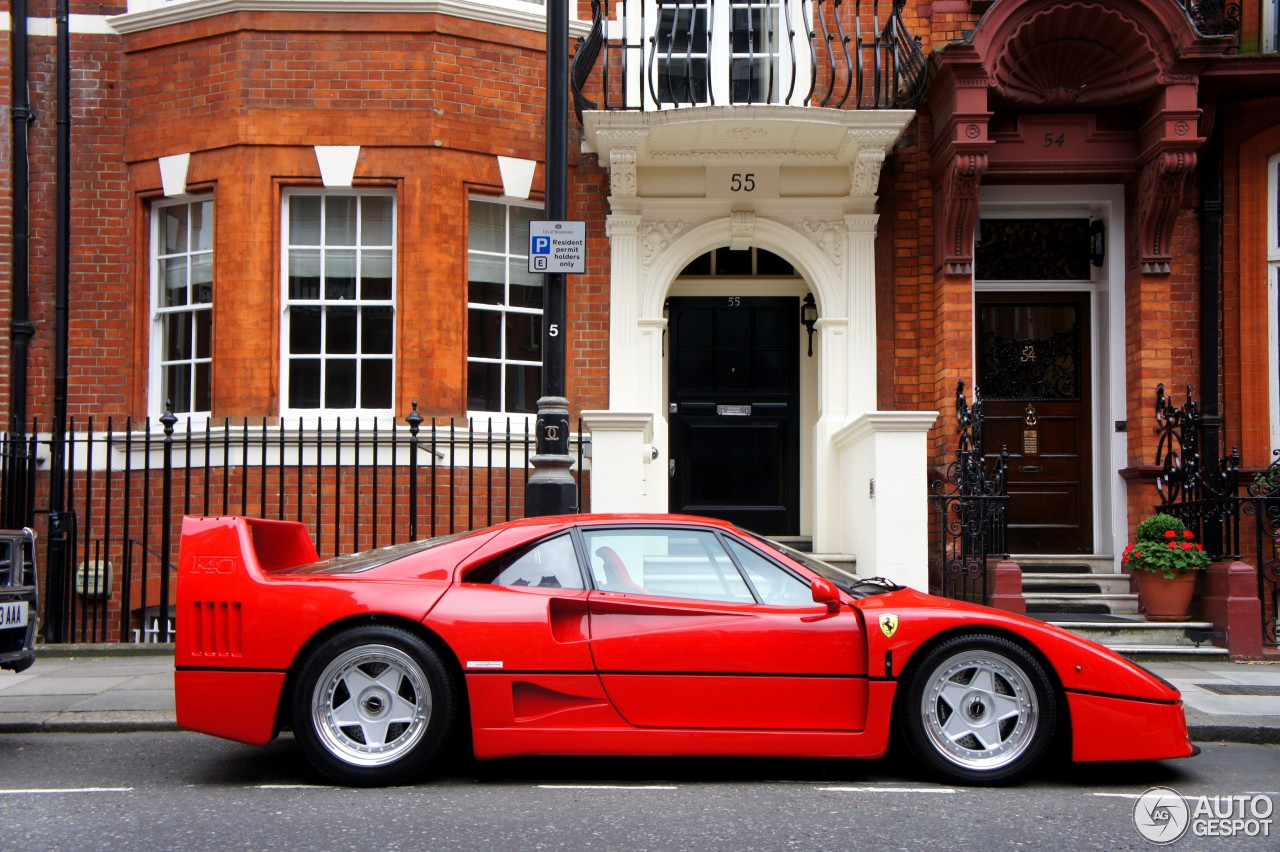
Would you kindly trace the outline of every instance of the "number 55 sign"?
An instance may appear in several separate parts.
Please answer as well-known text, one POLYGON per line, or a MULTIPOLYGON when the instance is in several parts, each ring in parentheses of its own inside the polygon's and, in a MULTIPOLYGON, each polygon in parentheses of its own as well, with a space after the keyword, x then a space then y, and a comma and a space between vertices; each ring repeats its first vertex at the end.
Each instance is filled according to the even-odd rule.
POLYGON ((532 273, 585 273, 585 221, 531 221, 530 226, 530 238, 528 271, 532 273))

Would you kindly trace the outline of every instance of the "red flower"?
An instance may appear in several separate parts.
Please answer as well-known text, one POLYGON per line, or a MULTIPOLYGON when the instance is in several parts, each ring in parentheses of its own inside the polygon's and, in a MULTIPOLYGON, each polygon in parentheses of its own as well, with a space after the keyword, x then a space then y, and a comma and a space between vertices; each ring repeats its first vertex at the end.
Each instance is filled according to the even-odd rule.
POLYGON ((1182 534, 1184 539, 1190 540, 1195 538, 1194 533, 1190 530, 1185 530, 1182 534))
POLYGON ((1172 539, 1177 537, 1177 533, 1172 530, 1166 530, 1164 534, 1165 538, 1172 539))
POLYGON ((1183 550, 1188 550, 1188 551, 1193 549, 1193 545, 1189 542, 1185 542, 1181 546, 1183 550))
POLYGON ((1167 544, 1167 548, 1176 550, 1179 546, 1177 542, 1171 541, 1167 544))
POLYGON ((1203 551, 1204 547, 1200 544, 1198 542, 1195 546, 1196 550, 1201 551, 1203 551))

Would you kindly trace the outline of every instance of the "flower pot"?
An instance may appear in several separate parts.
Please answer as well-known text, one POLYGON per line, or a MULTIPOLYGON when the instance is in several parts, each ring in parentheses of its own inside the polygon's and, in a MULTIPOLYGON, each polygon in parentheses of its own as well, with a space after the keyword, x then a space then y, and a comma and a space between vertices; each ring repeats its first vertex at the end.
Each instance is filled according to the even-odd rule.
POLYGON ((1199 572, 1193 570, 1177 575, 1171 579, 1166 579, 1162 574, 1143 571, 1138 571, 1133 574, 1137 579, 1138 593, 1147 618, 1152 621, 1185 621, 1189 618, 1190 606, 1199 572))

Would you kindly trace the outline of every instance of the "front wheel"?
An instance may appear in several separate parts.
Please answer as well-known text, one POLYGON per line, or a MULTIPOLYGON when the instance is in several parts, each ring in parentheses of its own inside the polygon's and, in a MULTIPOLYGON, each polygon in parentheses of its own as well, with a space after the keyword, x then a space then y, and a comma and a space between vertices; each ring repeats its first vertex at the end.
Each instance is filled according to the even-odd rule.
POLYGON ((315 648, 300 666, 293 697, 294 734, 308 760, 321 772, 338 783, 360 786, 378 786, 402 783, 423 774, 453 732, 457 700, 448 670, 438 654, 417 636, 404 629, 388 626, 363 626, 340 632, 315 648))
POLYGON ((999 636, 977 635, 952 638, 931 650, 916 667, 898 711, 908 749, 926 769, 946 780, 966 784, 989 785, 1014 783, 1033 767, 1052 741, 1057 717, 1056 697, 1050 680, 1038 660, 1018 645, 999 636))

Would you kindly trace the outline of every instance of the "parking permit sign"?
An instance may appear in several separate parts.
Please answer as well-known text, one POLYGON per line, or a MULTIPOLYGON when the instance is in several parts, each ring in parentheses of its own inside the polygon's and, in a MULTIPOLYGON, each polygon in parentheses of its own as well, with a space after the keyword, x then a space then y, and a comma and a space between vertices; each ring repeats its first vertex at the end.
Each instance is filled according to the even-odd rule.
POLYGON ((586 224, 582 221, 531 221, 530 226, 530 241, 528 271, 532 273, 572 273, 579 274, 585 272, 585 260, 586 224))

